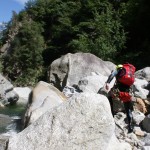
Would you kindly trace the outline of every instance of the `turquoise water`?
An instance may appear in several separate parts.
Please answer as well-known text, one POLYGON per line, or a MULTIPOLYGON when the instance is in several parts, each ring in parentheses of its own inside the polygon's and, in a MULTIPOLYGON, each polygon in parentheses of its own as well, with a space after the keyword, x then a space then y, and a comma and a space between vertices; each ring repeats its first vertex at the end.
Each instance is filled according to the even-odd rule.
POLYGON ((25 110, 25 106, 21 104, 15 104, 17 105, 12 105, 4 107, 5 108, 0 108, 0 114, 3 114, 11 116, 9 117, 15 116, 19 116, 23 115, 23 114, 25 110))
POLYGON ((10 116, 8 118, 10 117, 11 120, 3 119, 1 117, 0 126, 0 133, 6 133, 10 131, 11 130, 15 130, 13 131, 19 132, 21 129, 21 118, 23 115, 25 111, 25 105, 19 104, 15 104, 17 105, 13 105, 2 108, 0 108, 0 114, 6 115, 10 116))

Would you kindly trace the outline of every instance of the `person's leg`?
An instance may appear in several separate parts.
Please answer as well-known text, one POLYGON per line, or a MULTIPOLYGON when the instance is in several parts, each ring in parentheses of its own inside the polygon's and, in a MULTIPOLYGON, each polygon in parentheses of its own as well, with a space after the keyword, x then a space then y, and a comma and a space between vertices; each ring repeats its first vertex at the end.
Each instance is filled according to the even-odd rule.
POLYGON ((133 129, 133 115, 132 114, 133 106, 131 101, 127 102, 124 102, 124 105, 127 117, 128 121, 129 129, 131 132, 133 129))

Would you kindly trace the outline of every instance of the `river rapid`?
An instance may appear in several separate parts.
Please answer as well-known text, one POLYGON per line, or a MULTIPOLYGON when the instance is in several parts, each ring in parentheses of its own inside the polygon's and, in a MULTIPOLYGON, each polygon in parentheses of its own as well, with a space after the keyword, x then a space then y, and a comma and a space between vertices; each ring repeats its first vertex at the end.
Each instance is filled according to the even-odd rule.
POLYGON ((14 134, 15 134, 21 131, 22 128, 21 119, 25 111, 25 105, 23 104, 17 104, 13 105, 7 106, 3 108, 0 108, 0 135, 11 136, 14 134))

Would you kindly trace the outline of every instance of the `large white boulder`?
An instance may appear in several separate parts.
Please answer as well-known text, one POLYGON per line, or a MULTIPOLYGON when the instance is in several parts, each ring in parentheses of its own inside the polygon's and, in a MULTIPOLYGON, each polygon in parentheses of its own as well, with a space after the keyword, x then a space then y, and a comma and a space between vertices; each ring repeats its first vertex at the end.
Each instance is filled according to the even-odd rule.
POLYGON ((47 82, 40 81, 35 87, 32 91, 29 97, 28 105, 27 108, 24 119, 24 125, 25 127, 32 123, 36 120, 43 114, 47 111, 60 104, 65 100, 66 100, 66 98, 62 92, 61 92, 56 88, 50 84, 46 83, 47 82))
POLYGON ((70 98, 70 100, 66 101, 57 107, 52 110, 47 112, 43 115, 36 121, 21 132, 17 135, 14 136, 9 139, 8 150, 76 150, 74 149, 81 150, 85 149, 94 150, 132 150, 128 143, 120 143, 117 139, 114 134, 115 126, 114 120, 111 114, 110 107, 108 100, 105 96, 99 94, 91 93, 82 93, 78 95, 77 94, 70 98))
POLYGON ((61 90, 66 86, 70 86, 77 85, 80 79, 86 76, 92 75, 91 74, 91 72, 100 73, 105 76, 108 76, 115 67, 116 66, 112 63, 107 61, 104 61, 92 54, 88 53, 80 53, 72 54, 68 53, 60 58, 52 62, 52 63, 49 68, 48 75, 49 82, 53 84, 56 87, 61 90))

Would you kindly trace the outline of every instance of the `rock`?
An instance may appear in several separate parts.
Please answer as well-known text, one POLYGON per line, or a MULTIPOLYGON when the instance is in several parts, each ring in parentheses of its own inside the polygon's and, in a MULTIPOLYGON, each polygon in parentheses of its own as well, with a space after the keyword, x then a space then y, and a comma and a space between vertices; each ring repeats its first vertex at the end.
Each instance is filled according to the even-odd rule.
POLYGON ((29 96, 30 92, 31 94, 32 89, 28 87, 15 87, 14 90, 18 95, 19 97, 19 99, 17 103, 23 104, 27 104, 27 103, 29 96))
POLYGON ((135 72, 135 74, 136 78, 143 79, 147 79, 145 80, 150 81, 150 67, 146 67, 142 69, 135 72))
POLYGON ((13 136, 9 140, 8 150, 34 150, 32 149, 41 150, 47 150, 51 149, 60 150, 80 149, 103 150, 131 150, 130 144, 124 143, 120 143, 114 135, 115 125, 113 118, 111 114, 110 106, 108 100, 105 96, 99 94, 89 93, 80 93, 82 94, 75 95, 60 105, 42 115, 40 118, 17 135, 13 136))
POLYGON ((131 143, 134 143, 135 146, 139 146, 137 145, 141 142, 140 141, 134 133, 133 132, 127 135, 127 138, 131 139, 131 143))
POLYGON ((146 99, 149 93, 149 90, 143 88, 146 86, 147 86, 148 82, 146 80, 142 79, 135 78, 135 81, 133 87, 134 95, 135 97, 139 97, 143 99, 146 99))
POLYGON ((61 92, 53 86, 45 82, 41 81, 40 81, 32 91, 30 94, 29 100, 27 108, 24 119, 24 125, 25 127, 32 123, 36 120, 43 114, 47 111, 60 104, 65 100, 66 100, 66 98, 62 92, 61 92))
POLYGON ((150 133, 146 133, 148 134, 141 140, 145 143, 145 146, 150 146, 150 133))
POLYGON ((150 114, 150 99, 145 99, 144 102, 146 106, 147 112, 146 114, 150 114))
POLYGON ((133 114, 133 118, 134 122, 136 125, 140 125, 140 123, 144 120, 145 116, 144 114, 137 110, 135 110, 131 113, 133 114))
POLYGON ((121 112, 120 112, 118 113, 114 116, 114 117, 116 125, 123 130, 124 129, 126 125, 124 119, 125 121, 126 116, 127 115, 121 112))
POLYGON ((143 146, 141 150, 150 150, 150 146, 143 146))
MULTIPOLYGON (((143 87, 146 89, 150 91, 150 80, 146 86, 143 87)), ((148 96, 150 97, 150 92, 148 96)))
POLYGON ((14 90, 19 96, 20 97, 26 99, 30 98, 29 97, 29 95, 32 89, 28 87, 15 87, 14 90))
POLYGON ((145 101, 144 99, 145 104, 149 106, 150 106, 150 100, 146 99, 145 101))
POLYGON ((5 107, 0 101, 0 108, 4 108, 5 107))
POLYGON ((18 97, 17 93, 13 90, 13 85, 4 77, 0 74, 0 100, 3 105, 7 105, 16 103, 17 102, 19 97, 18 97))
POLYGON ((17 93, 13 90, 11 91, 7 93, 6 92, 6 97, 8 101, 9 102, 7 103, 14 104, 18 101, 19 97, 17 93))
POLYGON ((134 131, 135 135, 142 137, 146 136, 145 135, 145 132, 142 131, 140 127, 134 127, 134 131))
POLYGON ((146 116, 142 122, 142 126, 145 131, 149 133, 150 133, 150 114, 146 116))
POLYGON ((134 104, 135 108, 136 109, 143 113, 143 114, 147 113, 147 109, 146 106, 145 101, 140 98, 136 98, 136 103, 134 104))
POLYGON ((9 137, 1 135, 0 136, 0 150, 6 150, 7 149, 7 145, 8 143, 9 137))
POLYGON ((77 89, 76 89, 73 87, 69 86, 65 86, 62 92, 67 98, 68 98, 72 96, 78 92, 77 89))
MULTIPOLYGON (((93 75, 86 76, 80 79, 82 80, 79 80, 78 85, 77 85, 79 90, 83 91, 84 92, 91 92, 98 93, 102 93, 102 88, 103 88, 108 77, 101 74, 91 74, 93 75)), ((111 82, 110 87, 110 88, 114 85, 115 79, 111 82)), ((108 93, 107 89, 106 92, 107 93, 108 93)))
POLYGON ((100 73, 105 76, 108 76, 115 67, 115 66, 113 63, 104 61, 92 54, 88 53, 80 53, 72 54, 68 53, 60 58, 52 62, 52 63, 49 68, 48 75, 49 82, 62 91, 62 89, 66 86, 70 86, 77 85, 80 79, 86 76, 92 75, 91 74, 92 72, 99 73, 100 73))

